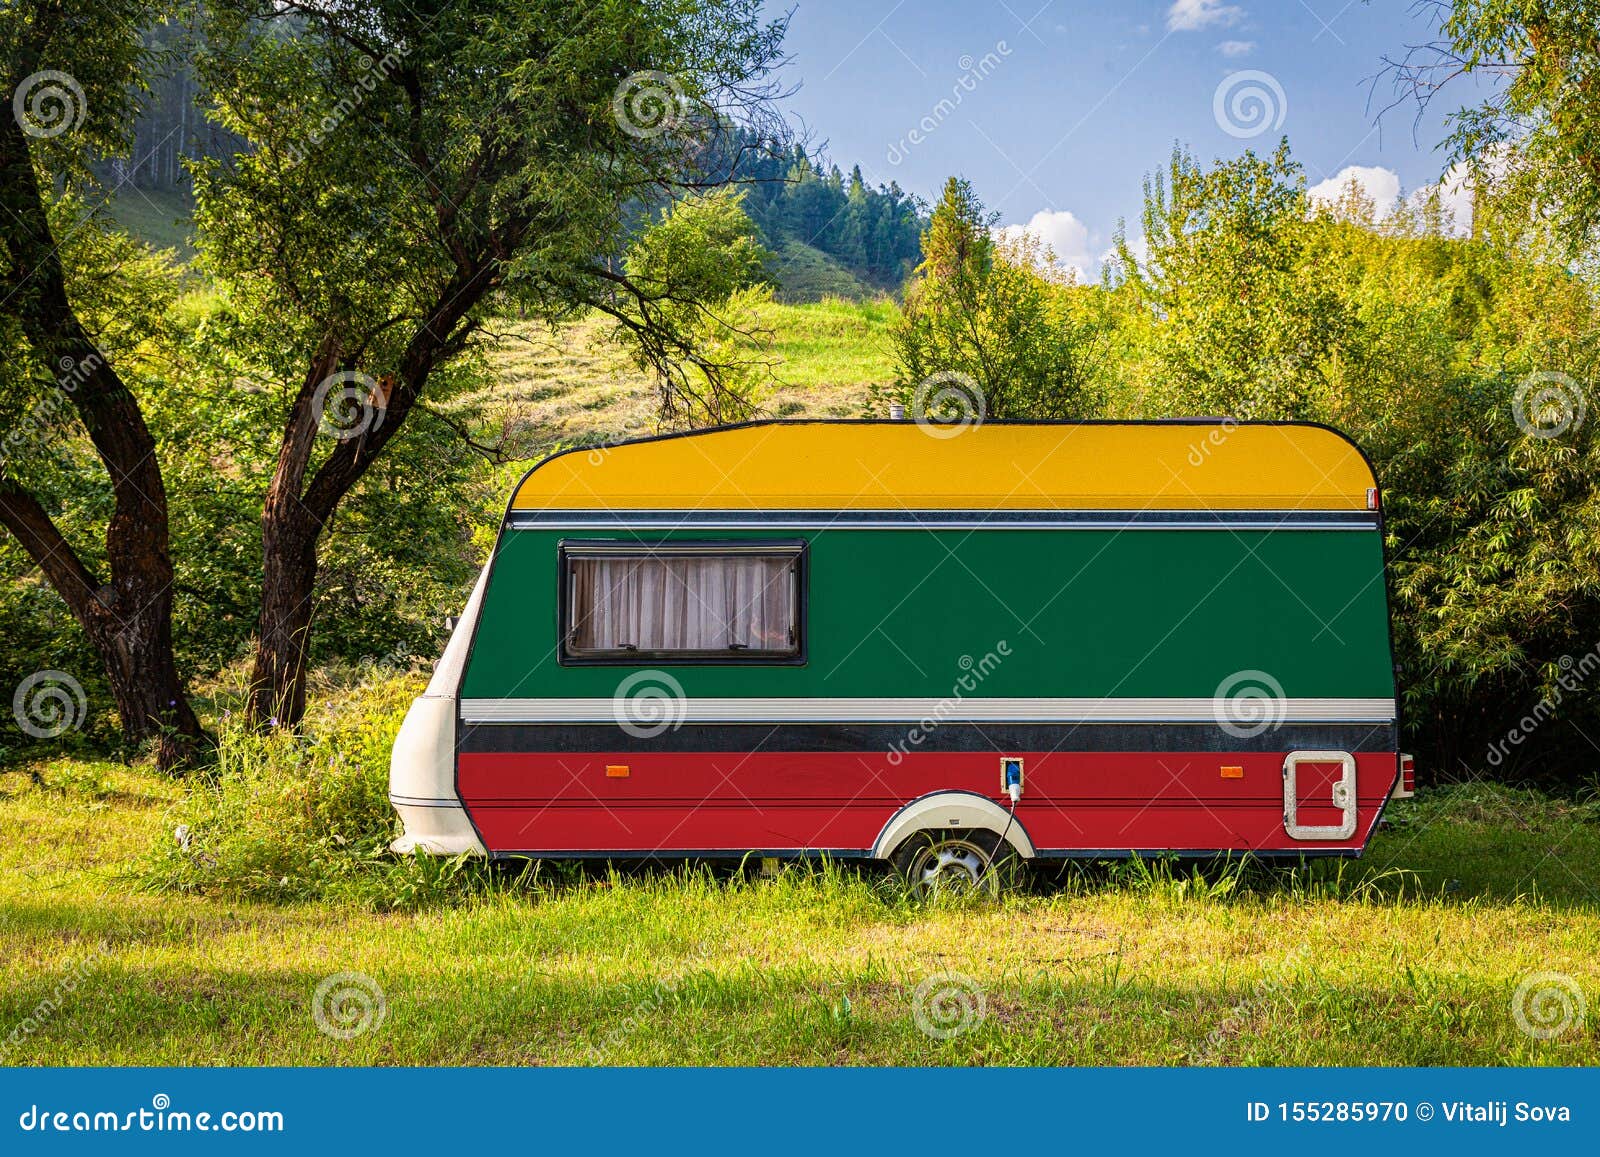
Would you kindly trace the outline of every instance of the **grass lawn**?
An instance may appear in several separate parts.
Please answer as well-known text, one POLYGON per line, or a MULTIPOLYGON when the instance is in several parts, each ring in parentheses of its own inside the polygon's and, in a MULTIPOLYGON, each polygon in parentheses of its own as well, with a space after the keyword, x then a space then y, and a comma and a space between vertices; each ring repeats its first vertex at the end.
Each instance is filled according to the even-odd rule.
MULTIPOLYGON (((0 1056, 8 1064, 991 1064, 1595 1064, 1600 1061, 1600 817, 1595 809, 1482 785, 1437 790, 1396 808, 1365 860, 1288 877, 1198 880, 1178 873, 1102 869, 996 902, 918 905, 876 875, 798 869, 753 881, 682 872, 582 879, 560 872, 530 884, 505 875, 487 893, 405 914, 323 903, 285 904, 140 890, 135 877, 152 844, 170 839, 179 788, 141 771, 113 765, 60 761, 0 778, 0 1056), (1547 1040, 1520 1032, 1511 1004, 1520 983, 1536 973, 1560 973, 1590 1004, 1588 1019, 1547 1040), (383 1021, 349 1040, 318 1031, 313 994, 326 976, 361 972, 382 988, 383 1021)), ((1559 1022, 1560 1003, 1533 1004, 1533 1024, 1559 1022)))
POLYGON ((110 215, 123 229, 156 248, 175 250, 179 261, 186 262, 194 257, 192 229, 189 220, 193 208, 186 196, 178 191, 145 189, 129 186, 108 204, 110 215))
POLYGON ((779 286, 777 297, 782 302, 814 302, 829 298, 864 300, 875 296, 875 292, 854 275, 839 261, 817 248, 792 239, 780 244, 770 271, 779 286))
MULTIPOLYGON (((630 362, 624 350, 607 339, 613 323, 598 315, 554 328, 531 322, 504 324, 489 356, 495 379, 489 408, 500 410, 520 442, 543 445, 574 441, 597 442, 657 433, 653 386, 648 375, 630 362)), ((858 302, 832 299, 809 304, 769 304, 759 308, 755 325, 771 333, 772 379, 758 397, 758 417, 859 417, 870 384, 889 382, 894 373, 887 332, 898 308, 888 300, 858 302)))

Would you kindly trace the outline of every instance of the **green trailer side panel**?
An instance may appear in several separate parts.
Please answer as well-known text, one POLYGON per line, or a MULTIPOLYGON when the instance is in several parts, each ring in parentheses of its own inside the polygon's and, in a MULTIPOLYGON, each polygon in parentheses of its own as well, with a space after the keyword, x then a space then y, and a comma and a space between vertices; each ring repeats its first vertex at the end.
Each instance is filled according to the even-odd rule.
MULTIPOLYGON (((672 671, 690 697, 944 697, 973 662, 1005 644, 1010 650, 970 697, 1210 697, 1232 674, 1259 669, 1281 682, 1286 696, 1388 698, 1394 695, 1380 539, 1374 531, 1018 530, 848 530, 811 533, 807 664, 797 667, 642 665, 672 671)), ((472 698, 609 697, 626 667, 562 667, 557 660, 557 544, 596 536, 537 530, 504 531, 461 693, 472 698)), ((663 536, 693 539, 759 538, 763 535, 700 532, 663 536)))

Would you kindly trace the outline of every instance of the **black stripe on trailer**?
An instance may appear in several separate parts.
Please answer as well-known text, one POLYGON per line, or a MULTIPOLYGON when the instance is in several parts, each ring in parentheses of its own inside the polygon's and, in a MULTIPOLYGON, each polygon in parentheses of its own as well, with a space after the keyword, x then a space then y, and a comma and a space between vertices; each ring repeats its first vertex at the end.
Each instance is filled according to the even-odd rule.
POLYGON ((920 734, 920 742, 911 742, 906 724, 687 724, 647 737, 633 736, 619 726, 601 724, 462 723, 458 748, 461 753, 548 753, 581 754, 624 752, 900 752, 908 755, 925 752, 1161 752, 1272 753, 1295 750, 1341 750, 1355 754, 1395 751, 1399 733, 1393 723, 1294 723, 1249 736, 1234 735, 1212 724, 1165 723, 1145 724, 1087 723, 1065 724, 945 723, 920 734))

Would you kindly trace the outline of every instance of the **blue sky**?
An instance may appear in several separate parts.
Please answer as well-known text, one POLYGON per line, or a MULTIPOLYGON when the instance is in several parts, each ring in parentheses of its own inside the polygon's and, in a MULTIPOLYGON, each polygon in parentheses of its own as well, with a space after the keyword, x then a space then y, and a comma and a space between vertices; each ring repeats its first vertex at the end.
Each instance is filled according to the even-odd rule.
POLYGON ((1473 95, 1466 87, 1451 92, 1420 124, 1410 103, 1377 117, 1394 96, 1382 60, 1433 37, 1428 17, 1406 0, 1139 0, 1103 5, 1066 0, 796 0, 786 44, 792 59, 784 78, 798 88, 786 108, 843 168, 857 162, 873 184, 894 180, 910 191, 930 198, 952 172, 965 176, 1005 224, 1032 224, 1064 259, 1091 272, 1120 215, 1136 233, 1143 176, 1164 164, 1175 141, 1208 158, 1269 149, 1285 133, 1312 186, 1354 168, 1379 200, 1438 181, 1445 167, 1443 112, 1473 95))

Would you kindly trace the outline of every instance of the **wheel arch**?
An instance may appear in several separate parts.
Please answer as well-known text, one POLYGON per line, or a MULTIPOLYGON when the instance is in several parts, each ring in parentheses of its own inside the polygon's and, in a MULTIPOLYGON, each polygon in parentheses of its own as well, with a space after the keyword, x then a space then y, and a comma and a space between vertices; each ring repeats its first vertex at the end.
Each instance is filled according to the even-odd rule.
POLYGON ((975 792, 949 790, 934 792, 917 798, 902 806, 885 824, 871 848, 873 858, 887 860, 904 841, 919 830, 991 830, 998 835, 1003 833, 1007 843, 1024 859, 1036 858, 1035 848, 1023 822, 991 799, 975 792))

